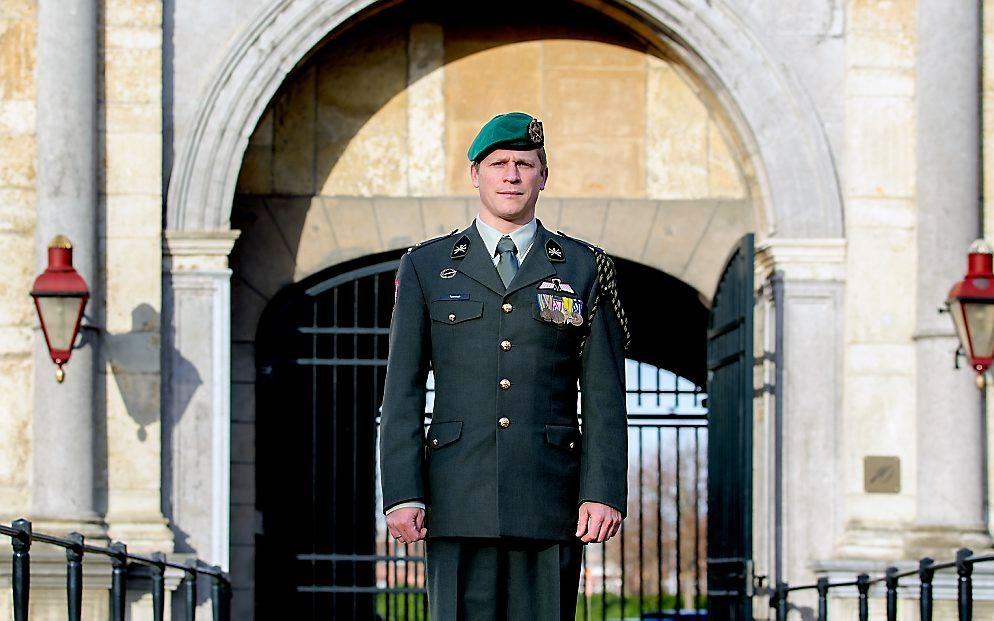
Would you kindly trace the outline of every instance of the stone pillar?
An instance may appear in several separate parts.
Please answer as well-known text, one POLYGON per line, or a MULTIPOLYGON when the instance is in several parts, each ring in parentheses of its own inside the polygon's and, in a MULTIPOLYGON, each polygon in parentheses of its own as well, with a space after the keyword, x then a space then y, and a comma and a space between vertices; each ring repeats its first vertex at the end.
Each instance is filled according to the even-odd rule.
MULTIPOLYGON (((775 271, 783 276, 783 328, 782 359, 782 435, 779 448, 782 458, 781 482, 782 498, 781 576, 793 583, 807 583, 816 579, 811 569, 815 561, 831 557, 843 527, 842 439, 840 425, 843 376, 843 316, 846 248, 844 239, 787 239, 770 238, 758 245, 756 285, 766 282, 775 271)), ((757 541, 767 542, 760 553, 766 560, 766 566, 756 570, 772 578, 776 575, 775 490, 776 413, 771 399, 755 422, 756 444, 767 448, 755 455, 756 471, 766 478, 755 482, 756 496, 766 501, 755 506, 757 527, 767 532, 757 532, 757 541)), ((774 321, 771 316, 762 328, 765 351, 775 351, 774 321)))
POLYGON ((174 529, 177 552, 191 552, 208 563, 227 569, 229 552, 230 426, 230 271, 227 258, 238 235, 237 231, 198 232, 166 231, 164 244, 163 347, 163 479, 164 510, 174 529))
POLYGON ((97 482, 95 463, 95 421, 99 410, 95 377, 102 320, 102 284, 99 277, 99 251, 97 231, 98 169, 97 165, 98 3, 94 0, 38 0, 37 89, 37 268, 40 273, 47 263, 47 245, 56 234, 64 234, 74 243, 74 265, 93 293, 84 318, 83 346, 75 351, 65 368, 66 382, 57 385, 53 367, 40 331, 36 340, 34 391, 32 515, 38 530, 50 529, 59 534, 74 529, 92 537, 104 532, 96 497, 97 482))
POLYGON ((952 284, 963 276, 967 247, 979 234, 979 113, 978 64, 981 52, 979 15, 977 3, 949 3, 942 0, 921 0, 918 4, 918 59, 917 76, 918 130, 917 138, 918 256, 917 317, 916 321, 918 484, 915 526, 908 540, 909 553, 950 555, 952 549, 964 545, 977 549, 991 545, 983 514, 980 394, 975 390, 973 372, 953 369, 953 354, 958 344, 950 318, 937 312, 952 284))

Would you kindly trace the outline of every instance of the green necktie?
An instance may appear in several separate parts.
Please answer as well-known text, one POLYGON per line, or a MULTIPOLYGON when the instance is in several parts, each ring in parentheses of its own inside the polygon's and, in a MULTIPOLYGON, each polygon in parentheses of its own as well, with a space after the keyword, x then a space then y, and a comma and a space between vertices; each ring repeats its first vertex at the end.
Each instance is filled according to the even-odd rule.
POLYGON ((496 249, 500 259, 496 267, 499 275, 506 289, 509 286, 518 270, 517 249, 513 241, 509 236, 505 235, 498 242, 496 249))

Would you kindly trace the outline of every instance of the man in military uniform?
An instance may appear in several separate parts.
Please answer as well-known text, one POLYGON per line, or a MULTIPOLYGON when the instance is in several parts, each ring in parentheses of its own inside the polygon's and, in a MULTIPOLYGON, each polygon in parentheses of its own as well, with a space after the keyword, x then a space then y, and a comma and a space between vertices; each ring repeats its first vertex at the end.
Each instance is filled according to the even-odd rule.
POLYGON ((627 437, 623 351, 628 331, 613 279, 613 265, 600 249, 545 229, 535 217, 536 201, 548 178, 542 123, 522 112, 496 116, 483 127, 469 149, 470 177, 480 196, 479 216, 467 229, 417 245, 403 257, 398 271, 381 426, 382 495, 390 533, 402 544, 427 538, 427 571, 430 613, 433 621, 513 621, 574 619, 583 542, 604 542, 618 533, 626 508, 627 437), (424 435, 425 384, 429 368, 435 372, 435 399, 430 430, 424 435), (577 382, 581 387, 582 433, 577 412, 577 382))

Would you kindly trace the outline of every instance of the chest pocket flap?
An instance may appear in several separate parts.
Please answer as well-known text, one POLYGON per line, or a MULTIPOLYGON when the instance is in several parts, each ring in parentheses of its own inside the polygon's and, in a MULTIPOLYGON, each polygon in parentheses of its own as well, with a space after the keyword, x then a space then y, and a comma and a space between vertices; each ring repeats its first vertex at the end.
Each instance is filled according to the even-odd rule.
POLYGON ((437 300, 431 302, 430 309, 430 316, 433 321, 450 324, 456 324, 481 317, 483 313, 483 302, 470 300, 437 300))

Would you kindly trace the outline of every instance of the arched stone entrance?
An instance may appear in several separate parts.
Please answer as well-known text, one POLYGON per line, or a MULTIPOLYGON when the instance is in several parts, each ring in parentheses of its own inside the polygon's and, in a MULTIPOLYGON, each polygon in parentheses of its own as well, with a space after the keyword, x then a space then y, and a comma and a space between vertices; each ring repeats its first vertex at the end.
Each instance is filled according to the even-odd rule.
MULTIPOLYGON (((254 436, 254 370, 251 365, 255 324, 267 299, 283 286, 336 263, 375 252, 399 248, 467 223, 476 210, 472 198, 446 191, 450 177, 411 185, 394 195, 361 189, 346 193, 248 191, 239 184, 256 147, 273 101, 292 99, 310 60, 341 37, 390 13, 392 4, 282 2, 258 17, 257 26, 236 45, 200 109, 196 131, 177 156, 168 200, 166 246, 165 337, 173 342, 177 358, 165 360, 164 412, 174 429, 167 450, 166 484, 171 520, 180 530, 211 535, 187 542, 194 549, 212 549, 218 562, 226 565, 229 548, 237 576, 251 576, 256 468, 246 443, 254 436), (244 232, 236 254, 233 304, 229 292, 227 258, 238 232, 244 232), (202 384, 183 411, 177 387, 202 384), (234 307, 234 324, 228 324, 228 308, 234 307), (204 472, 210 472, 210 485, 203 486, 204 472)), ((549 225, 601 244, 622 257, 657 267, 693 285, 702 299, 709 297, 727 248, 747 229, 769 239, 767 259, 779 262, 784 253, 802 267, 841 260, 840 245, 833 241, 790 241, 791 237, 835 238, 842 233, 833 166, 815 114, 790 85, 792 81, 769 61, 750 33, 724 9, 700 3, 657 2, 596 5, 634 43, 600 42, 641 55, 672 70, 690 103, 716 114, 715 131, 738 170, 743 192, 732 199, 709 195, 687 200, 652 194, 596 194, 596 189, 543 198, 540 215, 549 225)), ((412 55, 404 69, 413 78, 398 87, 422 100, 439 94, 430 69, 419 74, 417 50, 432 52, 429 46, 406 48, 412 55)), ((838 272, 829 270, 827 300, 839 296, 838 272)), ((433 119, 431 111, 417 110, 407 103, 407 119, 433 119)), ((508 47, 505 41, 459 56, 465 58, 508 47)), ((430 41, 434 34, 430 27, 409 30, 430 41)), ((243 602, 253 582, 241 583, 243 602)), ((812 280, 814 289, 826 272, 823 268, 812 280)), ((360 136, 367 125, 358 126, 351 137, 360 136)), ((584 3, 576 9, 595 13, 584 3)))

